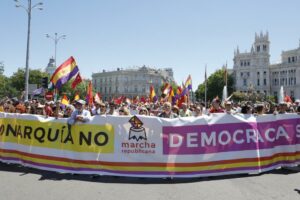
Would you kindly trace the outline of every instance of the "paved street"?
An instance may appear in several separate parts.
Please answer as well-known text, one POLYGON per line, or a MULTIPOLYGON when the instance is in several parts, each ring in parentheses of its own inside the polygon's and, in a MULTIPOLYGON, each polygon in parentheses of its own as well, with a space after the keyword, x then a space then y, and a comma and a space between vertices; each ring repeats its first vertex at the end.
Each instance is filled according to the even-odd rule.
POLYGON ((240 175, 205 178, 183 179, 164 180, 162 179, 144 179, 132 178, 104 177, 92 178, 86 175, 78 175, 74 176, 67 174, 62 174, 26 168, 15 165, 8 165, 0 163, 0 184, 1 200, 30 200, 41 199, 45 200, 72 199, 72 200, 81 199, 91 200, 96 199, 102 200, 119 199, 123 200, 128 199, 132 200, 139 199, 147 200, 160 199, 164 200, 181 199, 214 199, 218 200, 223 199, 237 200, 246 199, 256 200, 260 199, 265 200, 271 199, 286 200, 293 200, 300 199, 300 167, 292 171, 288 170, 276 170, 260 175, 240 175))

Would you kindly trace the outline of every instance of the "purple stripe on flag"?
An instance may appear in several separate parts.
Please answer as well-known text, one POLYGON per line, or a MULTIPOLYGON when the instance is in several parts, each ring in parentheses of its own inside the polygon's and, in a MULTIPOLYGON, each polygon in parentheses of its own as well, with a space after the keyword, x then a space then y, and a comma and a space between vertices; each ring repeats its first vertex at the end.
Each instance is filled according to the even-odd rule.
POLYGON ((57 80, 55 87, 59 89, 63 86, 62 85, 66 83, 77 74, 79 70, 77 65, 70 73, 64 76, 57 80))

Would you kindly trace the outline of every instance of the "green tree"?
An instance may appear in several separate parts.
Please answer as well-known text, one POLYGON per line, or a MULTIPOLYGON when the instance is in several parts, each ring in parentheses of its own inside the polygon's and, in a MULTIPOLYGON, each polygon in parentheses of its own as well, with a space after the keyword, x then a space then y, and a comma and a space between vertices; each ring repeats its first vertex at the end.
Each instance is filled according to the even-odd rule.
MULTIPOLYGON (((10 78, 11 86, 21 93, 25 88, 25 81, 24 83, 25 77, 25 69, 21 68, 19 68, 17 72, 13 73, 13 74, 10 78)), ((37 84, 38 88, 41 84, 41 79, 44 77, 48 76, 48 74, 39 70, 29 70, 29 84, 37 84)))
MULTIPOLYGON (((59 96, 62 97, 63 94, 66 94, 69 99, 72 101, 77 93, 79 95, 81 99, 85 99, 85 98, 87 94, 87 88, 89 81, 90 80, 84 80, 80 83, 77 85, 75 89, 72 89, 71 87, 73 80, 71 80, 62 86, 62 87, 59 92, 59 96)), ((95 90, 93 88, 93 94, 95 94, 95 90)))
POLYGON ((11 86, 10 79, 5 76, 1 74, 0 75, 0 99, 4 98, 5 97, 14 97, 20 95, 20 94, 16 89, 11 86))
MULTIPOLYGON (((223 69, 219 69, 221 70, 218 70, 209 76, 207 80, 207 100, 211 100, 217 96, 222 97, 223 89, 225 85, 225 78, 224 80, 225 74, 225 70, 223 69)), ((195 93, 196 93, 196 96, 197 100, 204 100, 205 98, 205 83, 203 83, 199 85, 198 88, 195 93)), ((228 96, 231 95, 234 90, 234 79, 232 74, 231 74, 227 76, 227 84, 228 96)))

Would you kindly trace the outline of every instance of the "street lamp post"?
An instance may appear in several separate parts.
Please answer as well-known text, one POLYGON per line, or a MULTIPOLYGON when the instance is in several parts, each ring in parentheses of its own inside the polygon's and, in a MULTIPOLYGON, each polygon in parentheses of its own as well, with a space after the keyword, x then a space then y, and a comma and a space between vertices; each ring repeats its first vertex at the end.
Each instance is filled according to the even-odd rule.
POLYGON ((27 101, 28 101, 28 93, 29 75, 29 55, 30 37, 30 31, 31 13, 32 9, 37 8, 40 10, 42 10, 42 8, 38 6, 42 6, 44 4, 41 2, 37 3, 32 6, 31 0, 28 0, 28 6, 26 7, 23 5, 19 4, 19 2, 18 0, 14 0, 16 3, 15 7, 19 8, 19 7, 24 9, 27 12, 28 16, 28 22, 27 39, 26 57, 25 75, 25 95, 24 100, 27 101))
POLYGON ((50 34, 46 34, 46 37, 52 39, 54 41, 55 47, 55 52, 54 56, 56 57, 54 57, 55 61, 55 67, 57 67, 56 63, 57 49, 57 45, 60 39, 66 39, 66 35, 60 35, 59 37, 57 32, 56 34, 55 32, 54 37, 49 35, 50 34))

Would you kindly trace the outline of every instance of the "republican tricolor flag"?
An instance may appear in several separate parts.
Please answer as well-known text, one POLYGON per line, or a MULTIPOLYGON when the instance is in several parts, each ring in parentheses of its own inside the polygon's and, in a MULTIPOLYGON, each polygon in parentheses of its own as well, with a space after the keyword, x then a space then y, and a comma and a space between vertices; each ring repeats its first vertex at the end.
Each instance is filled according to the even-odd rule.
POLYGON ((71 86, 72 89, 76 89, 75 88, 78 84, 82 82, 82 79, 79 72, 76 77, 72 83, 71 86))
POLYGON ((79 70, 74 58, 71 55, 71 57, 58 67, 53 74, 50 80, 53 85, 55 88, 59 89, 66 83, 76 75, 79 71, 79 70))
POLYGON ((152 102, 156 102, 157 100, 157 98, 154 87, 153 86, 152 84, 150 87, 150 101, 152 102))

